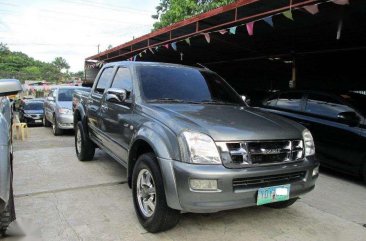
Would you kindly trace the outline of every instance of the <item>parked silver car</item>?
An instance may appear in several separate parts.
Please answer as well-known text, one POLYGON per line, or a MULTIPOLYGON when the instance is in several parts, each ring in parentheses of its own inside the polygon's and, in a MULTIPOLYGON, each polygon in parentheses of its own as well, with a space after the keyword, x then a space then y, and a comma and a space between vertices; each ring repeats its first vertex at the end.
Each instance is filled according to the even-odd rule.
POLYGON ((12 159, 13 155, 12 154, 12 110, 9 99, 5 96, 15 94, 21 91, 22 89, 21 85, 18 80, 11 79, 1 79, 0 82, 0 237, 4 234, 8 226, 15 218, 15 214, 13 194, 12 181, 13 176, 12 159))
POLYGON ((63 130, 70 129, 74 129, 73 120, 73 116, 72 105, 73 95, 76 90, 81 90, 90 91, 90 89, 88 88, 73 86, 60 86, 51 90, 51 91, 45 101, 44 106, 44 113, 43 122, 44 126, 48 127, 52 126, 52 129, 55 136, 63 134, 63 130))

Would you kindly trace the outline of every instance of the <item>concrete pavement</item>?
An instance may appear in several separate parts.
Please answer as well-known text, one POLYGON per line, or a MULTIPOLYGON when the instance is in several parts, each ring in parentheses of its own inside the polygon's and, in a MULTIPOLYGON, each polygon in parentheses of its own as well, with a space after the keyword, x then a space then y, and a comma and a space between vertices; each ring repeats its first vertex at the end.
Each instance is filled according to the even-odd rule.
MULTIPOLYGON (((40 236, 37 240, 57 241, 62 240, 137 240, 276 240, 280 241, 313 240, 366 240, 366 228, 362 226, 366 221, 366 197, 365 186, 352 179, 337 176, 331 173, 321 173, 316 189, 287 209, 278 210, 265 207, 257 207, 234 210, 210 214, 182 214, 181 220, 177 227, 169 231, 157 234, 149 234, 139 225, 133 206, 131 192, 126 183, 126 170, 101 151, 97 152, 95 160, 90 162, 79 162, 75 155, 72 133, 59 137, 54 137, 49 128, 31 128, 31 137, 25 142, 16 141, 14 146, 15 154, 14 166, 15 178, 14 182, 17 217, 22 228, 29 233, 33 226, 40 236)), ((6 241, 15 239, 6 237, 6 241)))

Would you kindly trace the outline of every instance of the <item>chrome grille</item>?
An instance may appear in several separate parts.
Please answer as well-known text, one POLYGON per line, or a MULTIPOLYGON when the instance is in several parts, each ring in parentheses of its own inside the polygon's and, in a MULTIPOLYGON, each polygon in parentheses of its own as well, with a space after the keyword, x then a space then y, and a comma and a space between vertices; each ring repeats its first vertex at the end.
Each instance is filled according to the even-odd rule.
POLYGON ((299 160, 303 158, 304 154, 304 146, 302 140, 282 140, 278 141, 258 141, 236 142, 222 142, 216 143, 220 150, 221 155, 224 165, 229 168, 238 168, 250 166, 265 165, 269 165, 287 162, 291 162, 299 160))
POLYGON ((279 185, 291 183, 299 181, 305 178, 306 174, 305 170, 304 172, 299 172, 283 174, 273 175, 269 176, 255 177, 239 178, 233 179, 233 186, 234 190, 239 189, 247 188, 262 187, 277 185, 279 185))

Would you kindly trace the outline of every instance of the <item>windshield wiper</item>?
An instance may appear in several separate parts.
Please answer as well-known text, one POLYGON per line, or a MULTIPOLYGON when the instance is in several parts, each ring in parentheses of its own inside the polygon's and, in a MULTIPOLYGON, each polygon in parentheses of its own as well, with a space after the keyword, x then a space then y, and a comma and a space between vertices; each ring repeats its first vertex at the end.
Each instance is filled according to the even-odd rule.
POLYGON ((158 102, 165 102, 180 103, 184 103, 185 101, 181 99, 167 98, 156 98, 158 99, 152 99, 147 101, 149 102, 153 102, 151 103, 158 102))
POLYGON ((227 102, 223 101, 213 100, 202 100, 204 101, 200 101, 199 103, 206 104, 211 104, 226 105, 240 105, 237 103, 227 102))

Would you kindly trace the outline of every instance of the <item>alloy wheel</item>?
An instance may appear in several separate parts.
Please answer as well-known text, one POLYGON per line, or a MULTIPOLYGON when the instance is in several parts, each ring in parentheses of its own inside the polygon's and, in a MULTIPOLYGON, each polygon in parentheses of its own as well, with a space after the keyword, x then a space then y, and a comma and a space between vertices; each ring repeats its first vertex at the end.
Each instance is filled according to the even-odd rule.
POLYGON ((151 174, 149 170, 145 169, 141 169, 139 173, 137 179, 137 187, 136 189, 138 202, 140 211, 142 212, 145 217, 151 217, 154 213, 156 206, 156 194, 155 183, 151 174))
POLYGON ((78 127, 76 134, 76 144, 77 152, 80 153, 82 146, 81 148, 82 142, 80 129, 78 127))

